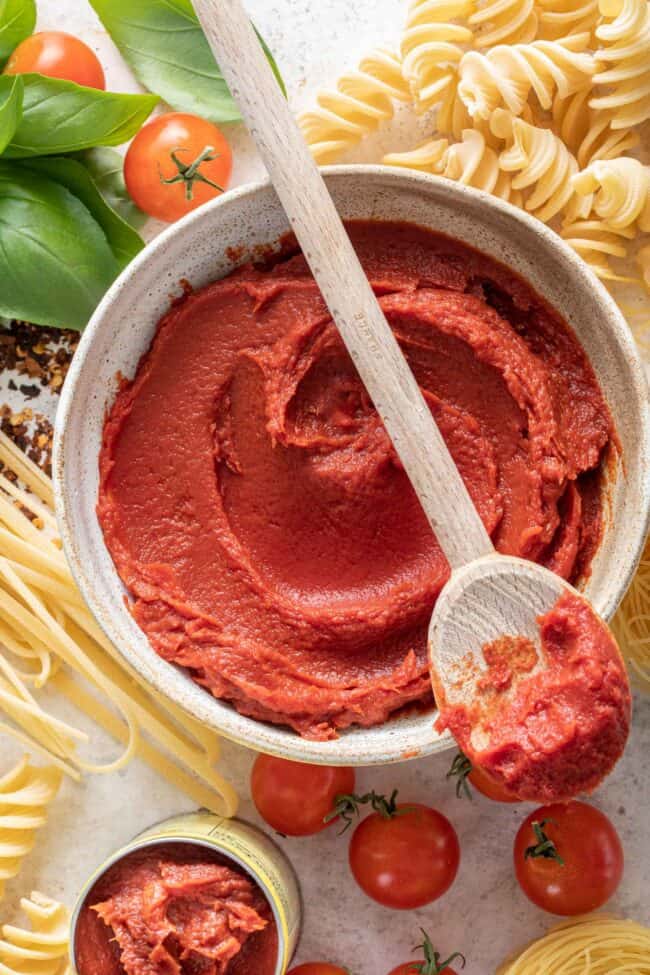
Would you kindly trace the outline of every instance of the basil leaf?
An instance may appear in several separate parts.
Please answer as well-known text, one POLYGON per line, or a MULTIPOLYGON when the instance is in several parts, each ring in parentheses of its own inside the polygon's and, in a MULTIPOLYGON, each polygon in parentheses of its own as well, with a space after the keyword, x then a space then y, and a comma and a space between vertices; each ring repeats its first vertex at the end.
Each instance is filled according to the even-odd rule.
POLYGON ((35 0, 0 0, 0 63, 6 61, 19 43, 34 32, 36 24, 36 5, 35 0))
MULTIPOLYGON (((149 90, 155 92, 176 110, 190 112, 215 122, 231 122, 240 120, 241 116, 207 42, 190 0, 90 0, 91 4, 138 79, 149 90)), ((267 47, 262 44, 279 80, 279 71, 267 47)))
POLYGON ((124 220, 137 230, 143 226, 148 218, 136 205, 128 194, 124 178, 124 160, 120 153, 110 148, 99 147, 80 153, 77 157, 88 171, 96 186, 109 206, 124 220))
POLYGON ((22 118, 11 142, 4 155, 10 158, 23 158, 40 155, 60 155, 100 145, 118 145, 128 140, 140 129, 159 100, 153 95, 118 94, 80 86, 71 82, 35 74, 27 74, 23 76, 25 86, 22 118))
POLYGON ((13 137, 21 117, 24 87, 22 77, 0 76, 0 154, 5 149, 13 137))
POLYGON ((82 329, 105 292, 119 272, 119 265, 101 228, 81 201, 63 186, 42 175, 0 159, 0 315, 57 327, 82 329))
POLYGON ((24 161, 23 167, 46 176, 68 189, 77 199, 81 201, 100 226, 121 269, 127 266, 144 246, 144 242, 135 230, 120 217, 106 202, 87 170, 80 162, 67 158, 43 158, 43 159, 24 161))

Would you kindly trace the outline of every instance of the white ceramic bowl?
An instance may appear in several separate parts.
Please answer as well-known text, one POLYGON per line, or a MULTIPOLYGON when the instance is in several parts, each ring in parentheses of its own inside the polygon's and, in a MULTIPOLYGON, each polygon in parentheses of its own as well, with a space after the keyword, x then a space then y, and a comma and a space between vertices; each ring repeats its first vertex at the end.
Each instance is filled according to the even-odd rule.
MULTIPOLYGON (((350 728, 338 740, 322 743, 305 741, 292 731, 244 717, 196 685, 187 674, 159 658, 125 608, 123 587, 105 545, 95 510, 98 487, 98 457, 104 419, 115 395, 117 373, 132 377, 181 278, 197 288, 228 273, 234 266, 226 254, 235 252, 244 263, 254 248, 277 241, 289 227, 274 190, 265 182, 236 189, 169 228, 132 263, 106 295, 85 332, 67 378, 57 416, 54 463, 57 512, 66 553, 82 593, 103 629, 142 679, 226 737, 261 751, 314 763, 365 765, 390 763, 448 748, 451 739, 434 731, 434 713, 401 717, 371 729, 350 728)), ((347 166, 326 169, 327 184, 343 217, 410 221, 459 238, 515 269, 563 315, 589 355, 613 415, 623 450, 608 487, 611 499, 604 536, 585 590, 602 616, 610 618, 623 595, 638 561, 646 533, 650 500, 649 413, 645 375, 627 325, 607 292, 560 238, 537 221, 493 197, 441 179, 378 166, 347 166)))

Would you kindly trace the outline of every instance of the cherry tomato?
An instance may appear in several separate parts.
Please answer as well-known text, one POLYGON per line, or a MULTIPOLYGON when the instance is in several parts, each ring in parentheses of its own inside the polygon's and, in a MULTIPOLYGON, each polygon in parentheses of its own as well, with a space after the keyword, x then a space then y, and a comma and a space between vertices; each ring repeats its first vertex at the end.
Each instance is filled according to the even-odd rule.
POLYGON ((355 774, 352 768, 337 768, 304 764, 260 754, 254 764, 251 777, 252 798, 260 815, 275 830, 288 836, 305 836, 317 833, 329 826, 325 819, 334 809, 337 795, 348 794, 354 792, 355 774))
POLYGON ((27 73, 38 73, 50 77, 68 80, 83 86, 104 90, 106 86, 104 71, 95 53, 79 38, 61 31, 47 31, 31 35, 17 46, 4 69, 5 74, 15 75, 27 73))
POLYGON ((478 791, 491 800, 504 803, 519 803, 521 800, 507 792, 504 787, 487 772, 479 766, 474 766, 468 776, 469 781, 478 791))
POLYGON ((315 963, 308 963, 300 965, 290 971, 287 975, 349 975, 348 970, 328 963, 317 962, 315 963))
POLYGON ((146 124, 135 137, 126 155, 124 173, 128 192, 138 207, 151 216, 166 222, 173 222, 219 195, 227 188, 232 173, 232 154, 225 136, 215 125, 194 115, 178 113, 168 113, 146 124))
POLYGON ((462 751, 457 751, 446 779, 456 779, 456 794, 460 798, 464 795, 471 799, 472 795, 468 782, 472 784, 475 788, 485 796, 495 801, 507 803, 516 803, 521 801, 512 795, 486 771, 479 766, 473 766, 470 760, 462 751))
MULTIPOLYGON (((388 975, 420 975, 421 969, 421 962, 413 961, 399 966, 392 970, 388 975)), ((437 975, 458 975, 458 973, 453 969, 449 967, 442 968, 437 975)))
POLYGON ((448 964, 458 958, 463 968, 465 967, 465 957, 459 952, 455 952, 444 960, 441 959, 440 953, 436 951, 427 933, 422 929, 424 940, 414 951, 421 950, 423 958, 399 965, 388 974, 391 975, 427 975, 458 975, 448 964))
POLYGON ((613 895, 620 883, 623 871, 624 859, 620 838, 610 820, 596 808, 580 801, 573 801, 566 804, 558 803, 541 807, 528 816, 518 831, 514 846, 514 856, 516 876, 524 892, 532 902, 544 910, 560 915, 573 916, 598 909, 613 895))
POLYGON ((453 883, 459 866, 460 850, 456 832, 446 818, 434 809, 418 804, 401 804, 396 807, 396 814, 389 817, 378 812, 373 813, 361 822, 354 831, 349 850, 350 867, 357 882, 367 895, 385 906, 398 909, 412 909, 420 907, 440 897, 453 883))

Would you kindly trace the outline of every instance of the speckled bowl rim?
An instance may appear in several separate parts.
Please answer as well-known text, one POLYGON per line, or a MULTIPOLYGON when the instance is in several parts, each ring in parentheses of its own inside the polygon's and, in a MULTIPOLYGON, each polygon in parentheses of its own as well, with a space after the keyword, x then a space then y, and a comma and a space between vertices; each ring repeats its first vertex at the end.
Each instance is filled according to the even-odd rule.
MULTIPOLYGON (((185 672, 157 657, 143 633, 133 634, 134 623, 125 607, 121 620, 110 614, 102 587, 94 582, 95 571, 80 535, 74 493, 66 482, 65 465, 74 437, 71 419, 75 414, 75 393, 86 364, 92 360, 95 345, 115 301, 146 265, 151 265, 176 236, 190 238, 193 230, 219 212, 269 190, 269 180, 262 180, 232 190, 166 229, 136 257, 105 295, 85 331, 71 365, 56 416, 53 461, 53 475, 57 517, 64 550, 79 589, 102 629, 143 681, 227 739, 259 751, 316 764, 345 765, 382 765, 428 755, 451 747, 454 743, 448 733, 441 735, 434 730, 435 712, 395 718, 377 727, 348 729, 335 741, 319 742, 305 740, 289 729, 242 716, 230 704, 217 700, 193 682, 185 672)), ((485 224, 490 210, 510 219, 527 236, 564 263, 576 289, 595 291, 602 316, 611 334, 612 348, 625 358, 631 381, 629 396, 634 398, 641 427, 638 438, 644 476, 639 478, 637 505, 625 523, 616 530, 626 532, 625 563, 612 569, 609 587, 595 605, 606 620, 612 617, 632 578, 639 561, 650 521, 650 416, 645 372, 628 325, 609 293, 581 259, 553 231, 526 213, 489 194, 434 176, 379 165, 357 164, 323 168, 326 179, 375 180, 386 186, 433 192, 433 188, 459 208, 485 209, 485 224)), ((112 583, 124 592, 113 566, 112 583)), ((96 456, 85 458, 86 464, 98 464, 96 456)), ((112 562, 106 549, 105 558, 112 562)))

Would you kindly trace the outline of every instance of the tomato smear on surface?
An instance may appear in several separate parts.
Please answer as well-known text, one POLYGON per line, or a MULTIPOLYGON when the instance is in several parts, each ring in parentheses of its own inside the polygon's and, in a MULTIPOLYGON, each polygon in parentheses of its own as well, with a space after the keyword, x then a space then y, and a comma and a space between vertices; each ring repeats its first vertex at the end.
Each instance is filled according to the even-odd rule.
POLYGON ((533 644, 511 636, 484 648, 488 670, 476 685, 483 691, 470 704, 447 705, 442 692, 437 693, 441 713, 438 728, 449 728, 473 766, 482 769, 517 798, 546 802, 564 800, 596 788, 621 756, 628 736, 631 716, 631 696, 625 665, 613 636, 588 603, 579 596, 566 591, 551 610, 539 619, 541 645, 546 667, 531 674, 533 644), (506 652, 503 660, 499 660, 499 650, 506 652), (515 674, 519 680, 512 687, 515 674))

